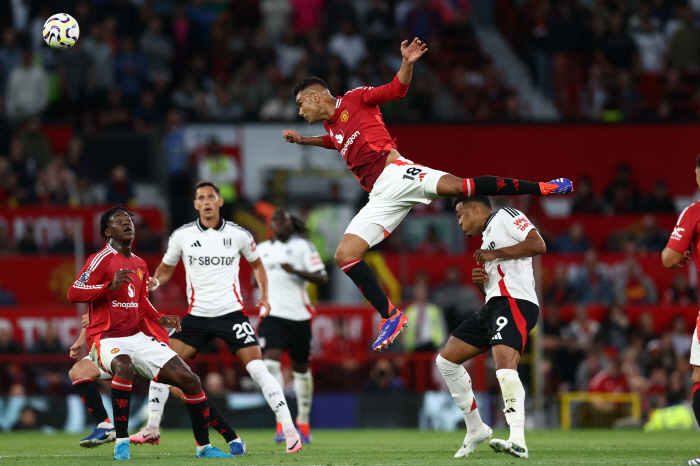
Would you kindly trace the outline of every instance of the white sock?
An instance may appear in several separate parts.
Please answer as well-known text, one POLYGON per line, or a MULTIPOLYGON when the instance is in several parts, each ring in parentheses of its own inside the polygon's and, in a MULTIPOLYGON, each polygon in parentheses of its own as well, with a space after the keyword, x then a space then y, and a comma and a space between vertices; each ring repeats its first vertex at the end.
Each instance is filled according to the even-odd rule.
POLYGON ((303 373, 293 372, 294 387, 297 399, 298 417, 298 422, 302 424, 309 424, 310 420, 310 413, 312 401, 313 385, 313 380, 311 370, 307 368, 307 372, 303 373))
POLYGON ((478 430, 482 427, 483 423, 480 417, 472 389, 471 379, 465 368, 461 365, 453 363, 438 355, 436 361, 437 366, 445 380, 454 400, 463 413, 468 432, 474 432, 478 430))
POLYGON ((270 373, 262 360, 257 359, 248 363, 246 369, 254 380, 261 388, 266 400, 275 414, 277 422, 281 423, 284 431, 295 429, 289 409, 281 386, 277 380, 270 373))
POLYGON ((284 382, 282 373, 281 368, 281 362, 270 359, 265 359, 264 362, 266 367, 268 371, 278 382, 284 390, 284 382))
POLYGON ((105 428, 110 429, 114 428, 113 424, 110 422, 101 422, 103 423, 99 423, 97 427, 100 428, 105 428))
POLYGON ((525 391, 518 374, 516 370, 508 369, 496 370, 496 375, 500 385, 505 407, 504 411, 506 420, 510 428, 510 434, 509 441, 515 442, 522 446, 526 446, 524 433, 525 415, 524 403, 525 399, 525 391))
POLYGON ((198 445, 196 446, 198 451, 201 451, 205 449, 207 447, 212 445, 208 444, 205 444, 207 445, 198 445))
POLYGON ((115 442, 115 447, 116 449, 116 445, 124 441, 129 442, 129 438, 128 437, 126 438, 117 438, 115 442))
POLYGON ((165 405, 170 393, 169 390, 169 385, 159 383, 152 381, 150 382, 149 397, 149 414, 148 425, 158 428, 162 419, 162 417, 165 405))

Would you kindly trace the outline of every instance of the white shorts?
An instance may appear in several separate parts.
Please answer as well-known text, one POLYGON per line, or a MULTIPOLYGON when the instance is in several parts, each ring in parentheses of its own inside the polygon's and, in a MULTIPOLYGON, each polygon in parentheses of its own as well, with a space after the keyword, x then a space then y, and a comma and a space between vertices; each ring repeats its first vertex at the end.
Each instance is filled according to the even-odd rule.
MULTIPOLYGON (((100 364, 95 363, 96 366, 100 373, 100 375, 97 380, 109 380, 113 378, 112 374, 106 372, 98 365, 100 364)), ((92 361, 91 357, 90 356, 86 356, 82 359, 86 359, 92 361)))
POLYGON ((693 334, 691 343, 690 360, 690 364, 696 366, 700 366, 700 342, 698 339, 698 332, 697 325, 693 334))
POLYGON ((439 179, 448 173, 417 164, 400 156, 396 161, 386 167, 376 181, 370 194, 368 203, 360 210, 350 223, 345 232, 359 236, 365 240, 371 247, 379 243, 385 238, 397 227, 413 206, 419 203, 429 204, 434 200, 441 198, 436 191, 439 179))
POLYGON ((140 332, 132 336, 115 338, 104 338, 95 342, 90 352, 90 357, 100 369, 111 374, 111 362, 117 356, 126 354, 132 358, 136 374, 153 381, 158 374, 161 368, 170 360, 178 355, 167 345, 140 332))

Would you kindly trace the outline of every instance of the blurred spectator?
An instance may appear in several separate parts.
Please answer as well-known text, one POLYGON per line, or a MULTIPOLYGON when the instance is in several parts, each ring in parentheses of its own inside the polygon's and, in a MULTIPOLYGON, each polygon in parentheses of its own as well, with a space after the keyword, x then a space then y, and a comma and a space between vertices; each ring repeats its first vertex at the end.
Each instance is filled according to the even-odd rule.
POLYGON ((59 337, 53 324, 48 323, 43 335, 41 337, 34 345, 31 352, 35 354, 62 354, 67 352, 67 350, 61 342, 59 337))
POLYGON ((47 204, 68 205, 77 206, 76 181, 76 176, 68 166, 66 162, 66 157, 62 154, 55 154, 45 171, 41 173, 43 182, 42 186, 37 185, 37 198, 39 202, 47 204))
POLYGON ((110 181, 107 186, 106 203, 113 205, 120 204, 125 205, 129 205, 133 203, 135 199, 135 195, 133 186, 130 180, 127 168, 123 165, 117 165, 112 168, 110 177, 110 181))
POLYGON ((665 66, 664 60, 664 56, 666 52, 666 42, 665 38, 658 28, 654 26, 653 18, 649 17, 640 20, 639 29, 633 32, 633 38, 639 53, 640 69, 642 73, 661 74, 665 66))
POLYGON ((691 69, 697 68, 700 64, 700 30, 694 25, 694 21, 692 9, 687 5, 682 7, 680 18, 682 22, 679 29, 672 36, 669 46, 669 62, 672 67, 691 69))
POLYGON ((39 116, 33 116, 28 121, 21 138, 23 150, 27 157, 35 161, 37 170, 46 168, 52 157, 52 150, 48 138, 43 134, 41 122, 39 116))
MULTIPOLYGON (((34 366, 35 372, 35 383, 42 393, 49 394, 65 393, 72 390, 72 384, 67 375, 67 369, 69 368, 62 364, 39 364, 34 366)), ((35 354, 63 354, 67 352, 67 348, 62 343, 53 325, 48 323, 43 334, 30 351, 35 354)))
POLYGON ((183 77, 179 87, 175 89, 172 95, 172 104, 177 109, 186 112, 189 116, 193 116, 196 111, 196 106, 198 95, 200 91, 197 86, 196 77, 191 73, 186 73, 183 77))
POLYGON ((15 67, 21 63, 22 57, 22 51, 19 46, 15 29, 8 27, 3 30, 2 46, 0 48, 0 93, 6 96, 6 88, 9 77, 15 67))
POLYGON ((681 359, 687 358, 690 352, 692 334, 688 331, 686 319, 681 315, 674 317, 671 323, 671 340, 676 356, 681 359))
POLYGON ((666 181, 662 180, 657 180, 655 184, 652 192, 647 198, 645 204, 645 210, 649 212, 658 213, 675 213, 675 206, 668 193, 666 181))
POLYGON ((602 201, 592 189, 589 175, 584 175, 578 181, 574 195, 571 209, 573 213, 598 213, 602 212, 604 207, 602 201))
POLYGON ((198 107, 199 114, 205 118, 217 121, 227 121, 240 119, 243 115, 243 107, 237 102, 233 100, 230 93, 226 87, 217 83, 212 91, 206 94, 203 101, 199 103, 198 107))
POLYGON ((631 69, 634 64, 636 51, 636 47, 634 42, 625 31, 624 16, 620 13, 615 13, 609 18, 610 31, 607 37, 603 39, 602 46, 602 50, 608 62, 616 67, 626 69, 631 69))
POLYGON ((168 195, 170 202, 170 218, 173 226, 177 227, 188 222, 190 217, 188 209, 192 199, 191 187, 192 183, 191 174, 190 155, 186 148, 184 139, 185 133, 182 112, 175 110, 170 110, 166 117, 166 132, 162 143, 166 161, 168 181, 168 195))
POLYGON ((121 53, 117 55, 115 62, 116 82, 121 92, 122 98, 130 104, 135 103, 141 94, 146 77, 148 64, 143 56, 136 49, 135 40, 131 37, 125 37, 122 43, 121 53))
POLYGON ((85 155, 84 150, 84 144, 82 139, 78 136, 74 136, 69 143, 67 153, 67 158, 66 162, 68 166, 76 176, 88 178, 91 178, 93 174, 93 164, 90 158, 85 155))
POLYGON ((690 287, 686 274, 683 272, 679 272, 674 276, 672 286, 664 294, 664 303, 681 305, 686 306, 698 303, 696 291, 690 287))
POLYGON ((141 35, 139 39, 139 49, 147 64, 147 75, 149 80, 153 81, 157 79, 162 79, 166 81, 170 81, 172 77, 171 68, 171 62, 174 56, 174 46, 169 37, 163 33, 163 28, 162 19, 157 16, 152 16, 148 22, 148 27, 141 35))
POLYGON ((427 230, 425 238, 416 246, 416 254, 433 255, 448 254, 448 246, 441 238, 437 229, 434 225, 430 225, 427 230))
POLYGON ((616 169, 615 178, 611 184, 606 188, 605 194, 606 200, 616 213, 625 212, 633 212, 638 208, 639 200, 639 191, 632 179, 629 165, 622 163, 616 169))
POLYGON ((279 85, 277 88, 277 94, 264 102, 263 103, 260 109, 260 119, 264 121, 294 121, 298 116, 299 111, 295 103, 294 99, 291 95, 287 86, 283 85, 279 85))
POLYGON ((603 344, 613 346, 619 351, 623 351, 627 346, 630 327, 630 321, 623 308, 619 304, 614 304, 608 308, 606 317, 601 324, 600 331, 598 337, 603 344))
POLYGON ((293 15, 293 21, 294 29, 297 34, 304 35, 315 29, 320 29, 323 25, 322 15, 326 0, 289 0, 294 12, 293 15))
POLYGON ((280 38, 284 30, 288 27, 293 9, 290 0, 260 0, 260 8, 264 26, 266 31, 272 39, 276 39, 280 38))
POLYGON ((559 390, 566 391, 570 391, 574 388, 575 384, 577 368, 584 361, 586 353, 580 348, 576 334, 569 328, 565 328, 562 333, 562 344, 556 352, 554 356, 554 361, 555 371, 561 379, 562 385, 559 390))
POLYGON ((65 90, 68 106, 69 113, 79 112, 87 108, 91 82, 94 82, 94 65, 93 56, 84 48, 82 40, 78 40, 74 46, 60 54, 60 62, 59 75, 61 79, 61 84, 65 90))
POLYGON ((569 283, 566 266, 562 264, 556 264, 554 280, 550 286, 545 292, 545 302, 549 304, 561 305, 575 301, 577 296, 577 290, 569 283))
POLYGON ((595 250, 591 249, 584 254, 584 261, 583 265, 574 275, 571 281, 571 284, 575 290, 578 301, 584 303, 602 303, 606 304, 611 302, 613 297, 613 291, 612 286, 606 274, 598 261, 598 256, 595 250))
POLYGON ((614 286, 615 290, 616 302, 622 304, 654 304, 657 300, 657 294, 655 286, 651 278, 644 274, 643 270, 639 264, 634 260, 633 256, 629 256, 625 261, 619 272, 615 274, 615 281, 614 286))
POLYGON ((32 225, 26 225, 25 229, 19 242, 17 248, 20 253, 38 253, 39 249, 34 237, 34 229, 32 225))
POLYGON ((14 138, 11 142, 10 147, 10 166, 11 172, 16 178, 15 190, 10 194, 14 196, 19 203, 23 203, 33 199, 34 191, 34 185, 37 174, 37 168, 35 159, 27 158, 22 141, 18 138, 14 138))
POLYGON ((445 272, 445 276, 444 281, 440 284, 435 292, 433 301, 443 310, 448 332, 452 332, 470 315, 479 310, 483 306, 484 299, 480 292, 473 286, 464 283, 464 279, 460 268, 456 266, 449 266, 445 272))
POLYGON ((157 236, 146 222, 141 222, 137 228, 138 234, 138 250, 144 253, 156 253, 161 252, 161 239, 157 236))
POLYGON ((329 38, 328 49, 329 53, 337 55, 350 72, 354 72, 367 54, 367 50, 364 38, 356 32, 352 20, 346 19, 340 23, 340 31, 329 38))
POLYGON ((652 315, 648 312, 643 312, 638 318, 635 327, 634 332, 637 337, 641 338, 644 345, 649 345, 649 343, 657 338, 656 332, 654 326, 654 321, 652 315))
MULTIPOLYGON (((65 222, 62 226, 62 236, 61 240, 54 244, 51 248, 51 253, 64 254, 73 254, 75 251, 75 228, 72 222, 65 222)), ((139 231, 139 238, 141 235, 141 231, 139 231)))
POLYGON ((15 247, 13 242, 9 237, 7 229, 4 225, 0 225, 0 255, 4 255, 13 253, 15 251, 15 247))
POLYGON ((588 314, 588 309, 586 305, 578 304, 576 307, 574 320, 572 320, 567 329, 570 332, 575 336, 579 347, 585 350, 589 349, 600 328, 600 324, 596 321, 590 318, 588 314))
POLYGON ((365 391, 380 393, 388 393, 402 390, 402 378, 396 374, 396 371, 392 363, 386 359, 379 359, 374 365, 370 371, 370 377, 365 386, 365 391))
POLYGON ((198 174, 199 180, 208 180, 213 182, 219 187, 221 195, 224 201, 222 217, 229 221, 233 211, 229 209, 238 198, 238 194, 236 185, 239 179, 240 174, 238 165, 235 159, 230 155, 225 153, 217 139, 212 138, 206 149, 206 155, 200 159, 198 166, 198 174))
POLYGON ((13 431, 25 431, 37 430, 41 429, 41 425, 38 422, 38 418, 37 413, 34 408, 29 406, 25 406, 20 413, 20 416, 18 421, 12 428, 13 431))
POLYGON ((607 368, 599 372, 593 377, 588 386, 588 391, 593 392, 616 393, 625 393, 629 392, 629 389, 626 376, 621 370, 620 362, 615 358, 610 359, 607 368))
POLYGON ((32 63, 32 52, 28 47, 22 50, 22 56, 20 64, 13 69, 9 76, 6 94, 6 111, 8 118, 16 122, 21 122, 32 116, 40 114, 48 105, 48 78, 42 66, 32 63))
POLYGON ((405 312, 411 322, 417 323, 412 327, 407 328, 403 342, 405 351, 409 353, 413 352, 434 351, 442 347, 445 343, 447 334, 445 321, 442 310, 436 305, 428 301, 428 287, 424 284, 419 284, 414 290, 413 303, 406 308, 405 312))
POLYGON ((640 252, 661 252, 665 247, 668 241, 669 234, 660 230, 658 224, 654 215, 649 214, 644 216, 643 221, 643 229, 637 241, 640 252))
POLYGON ((567 232, 563 232, 558 238, 555 245, 555 250, 562 253, 583 253, 587 251, 591 248, 590 242, 587 238, 583 224, 579 222, 574 222, 567 232))
POLYGON ((414 0, 414 8, 409 11, 406 20, 406 25, 409 37, 418 37, 425 42, 429 42, 432 37, 438 33, 441 26, 441 20, 439 12, 432 7, 430 0, 414 0))
POLYGON ((156 101, 156 97, 152 91, 147 90, 142 93, 140 103, 134 108, 134 128, 143 133, 154 134, 160 129, 160 125, 164 119, 164 113, 156 101))
POLYGON ((0 330, 0 354, 19 354, 23 352, 21 346, 15 341, 11 330, 3 326, 0 330))
POLYGON ((559 308, 556 304, 547 306, 542 327, 543 349, 546 354, 551 354, 559 349, 562 344, 562 334, 566 328, 566 324, 560 320, 559 308))
POLYGON ((123 102, 121 92, 119 88, 115 87, 107 91, 107 100, 106 105, 100 106, 97 119, 102 129, 126 129, 131 127, 131 120, 130 113, 127 107, 123 102))
POLYGON ((96 94, 96 99, 98 102, 103 99, 108 89, 111 89, 115 84, 115 72, 113 51, 108 41, 107 33, 105 23, 96 23, 91 26, 90 33, 87 37, 79 39, 83 42, 82 46, 84 50, 91 58, 93 67, 92 72, 92 83, 91 94, 96 94))
POLYGON ((206 392, 208 397, 223 397, 227 394, 224 377, 220 373, 216 372, 209 372, 204 379, 203 388, 206 392))
POLYGON ((306 50, 299 44, 299 40, 294 30, 289 27, 284 33, 282 40, 275 46, 277 58, 277 67, 282 77, 286 79, 290 78, 296 69, 306 50))
POLYGON ((13 306, 17 305, 16 297, 13 292, 9 289, 2 287, 2 283, 0 280, 0 306, 13 306))

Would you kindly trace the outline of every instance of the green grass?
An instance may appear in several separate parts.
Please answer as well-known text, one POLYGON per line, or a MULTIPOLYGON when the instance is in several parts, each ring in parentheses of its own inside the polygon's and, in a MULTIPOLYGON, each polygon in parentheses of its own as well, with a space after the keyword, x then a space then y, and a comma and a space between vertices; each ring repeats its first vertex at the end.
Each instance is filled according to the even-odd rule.
MULTIPOLYGON (((463 432, 422 432, 415 430, 314 430, 314 444, 306 445, 298 454, 284 454, 284 446, 273 443, 272 430, 247 430, 238 432, 247 443, 249 453, 234 460, 238 465, 272 465, 283 464, 333 466, 398 465, 452 465, 461 464, 484 465, 538 464, 551 465, 583 464, 604 465, 631 465, 650 464, 681 465, 700 453, 700 435, 695 432, 673 432, 649 434, 638 431, 585 430, 566 432, 555 430, 545 430, 526 432, 531 459, 522 460, 500 454, 495 454, 484 444, 468 458, 452 458, 462 441, 463 432)), ((0 433, 0 461, 5 465, 23 464, 40 465, 91 465, 112 462, 113 443, 93 450, 79 448, 78 441, 84 436, 64 434, 47 435, 34 433, 0 433)), ((160 445, 131 446, 132 463, 178 465, 201 464, 194 456, 194 443, 189 431, 165 430, 160 445)), ((212 435, 213 445, 223 448, 223 441, 218 435, 212 435)), ((206 464, 222 464, 232 460, 208 460, 206 464)), ((494 437, 505 438, 505 431, 495 431, 494 437)))

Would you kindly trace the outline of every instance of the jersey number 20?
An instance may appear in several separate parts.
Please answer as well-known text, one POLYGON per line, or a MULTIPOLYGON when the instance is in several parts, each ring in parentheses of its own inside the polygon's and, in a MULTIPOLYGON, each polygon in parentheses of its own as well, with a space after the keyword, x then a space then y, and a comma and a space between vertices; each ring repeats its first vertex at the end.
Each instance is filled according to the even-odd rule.
POLYGON ((247 321, 242 324, 234 324, 233 329, 236 333, 236 339, 242 339, 247 338, 248 335, 254 335, 254 331, 251 325, 247 321))

